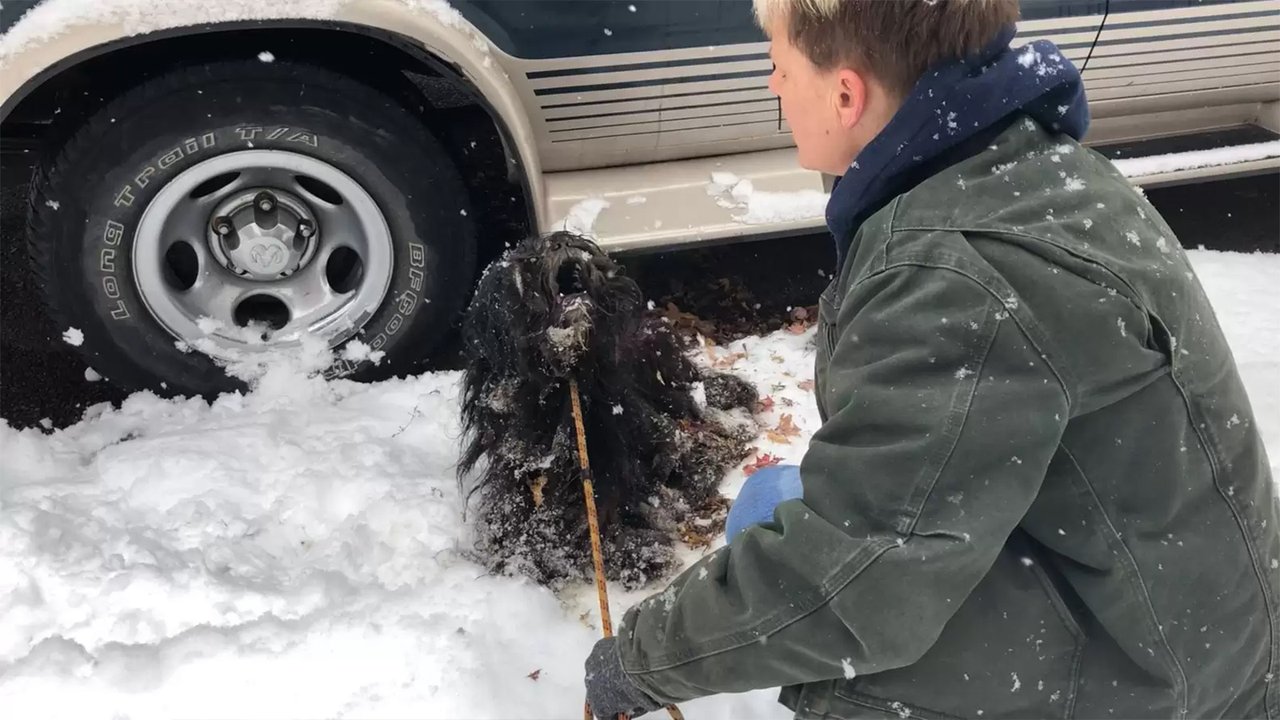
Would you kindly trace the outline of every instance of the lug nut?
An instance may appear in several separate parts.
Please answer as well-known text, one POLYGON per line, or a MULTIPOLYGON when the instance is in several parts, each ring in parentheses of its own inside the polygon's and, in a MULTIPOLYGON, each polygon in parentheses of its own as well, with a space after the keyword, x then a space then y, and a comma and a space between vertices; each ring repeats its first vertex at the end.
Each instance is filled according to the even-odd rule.
POLYGON ((304 238, 311 238, 315 233, 315 228, 313 224, 305 220, 303 220, 298 223, 297 234, 304 238))
POLYGON ((213 228, 216 234, 223 237, 230 235, 233 231, 233 226, 229 219, 225 217, 219 217, 214 220, 213 224, 213 228))
POLYGON ((268 193, 262 192, 256 199, 257 207, 264 212, 270 212, 275 208, 276 204, 275 198, 268 193))

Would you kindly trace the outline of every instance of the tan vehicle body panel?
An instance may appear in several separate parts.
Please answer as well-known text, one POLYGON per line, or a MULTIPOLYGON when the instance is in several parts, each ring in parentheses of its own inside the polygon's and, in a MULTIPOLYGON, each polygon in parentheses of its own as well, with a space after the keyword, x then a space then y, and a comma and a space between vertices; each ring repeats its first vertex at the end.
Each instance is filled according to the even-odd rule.
MULTIPOLYGON (((512 153, 526 174, 539 231, 558 226, 585 200, 609 203, 588 216, 590 228, 608 248, 622 250, 803 231, 822 227, 821 213, 782 222, 744 223, 743 209, 708 189, 713 171, 751 180, 756 192, 825 192, 831 179, 798 167, 787 127, 766 85, 769 66, 765 43, 537 60, 512 57, 488 42, 476 27, 448 8, 409 0, 333 0, 324 19, 405 36, 458 70, 485 99, 504 124, 512 153), (709 71, 747 76, 699 81, 709 71), (609 86, 645 80, 643 88, 609 86)), ((1094 120, 1088 141, 1093 144, 1147 139, 1254 123, 1275 129, 1280 101, 1280 0, 1251 0, 1240 3, 1129 13, 1105 25, 1101 16, 1023 22, 1015 45, 1040 36, 1069 47, 1063 52, 1083 70, 1094 120), (1152 21, 1176 21, 1181 40, 1159 39, 1170 26, 1150 26, 1152 21)), ((70 59, 137 33, 112 11, 113 0, 103 0, 91 13, 45 38, 0 38, 0 104, 7 104, 70 59)), ((1226 172, 1212 168, 1134 180, 1141 184, 1180 181, 1226 172)), ((1234 173, 1280 167, 1280 156, 1232 167, 1234 173)), ((263 4, 254 20, 299 20, 263 4)), ((202 18, 149 25, 148 30, 170 29, 215 20, 202 18)))

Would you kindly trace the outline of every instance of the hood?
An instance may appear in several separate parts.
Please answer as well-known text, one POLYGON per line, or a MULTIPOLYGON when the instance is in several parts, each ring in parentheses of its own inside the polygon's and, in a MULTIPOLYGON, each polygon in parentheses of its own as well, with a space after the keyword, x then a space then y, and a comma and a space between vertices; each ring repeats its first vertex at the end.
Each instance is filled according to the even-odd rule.
POLYGON ((1008 46, 1016 31, 1008 26, 980 53, 964 60, 943 64, 925 73, 887 126, 867 145, 837 183, 827 204, 826 221, 835 239, 841 265, 860 224, 895 197, 944 167, 977 153, 1016 117, 1028 115, 1046 128, 1081 140, 1089 126, 1089 113, 1080 72, 1051 42, 1041 39, 1015 49, 1008 46))

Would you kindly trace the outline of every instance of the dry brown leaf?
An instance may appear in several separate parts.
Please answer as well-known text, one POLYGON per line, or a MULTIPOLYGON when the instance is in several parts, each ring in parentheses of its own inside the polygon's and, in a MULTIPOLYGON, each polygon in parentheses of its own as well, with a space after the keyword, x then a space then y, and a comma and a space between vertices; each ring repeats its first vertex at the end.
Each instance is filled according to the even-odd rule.
POLYGON ((710 546, 711 542, 723 532, 730 503, 729 499, 717 493, 700 506, 692 510, 690 515, 677 528, 682 541, 693 548, 705 548, 710 546))
POLYGON ((745 475, 750 476, 762 468, 777 465, 784 458, 767 453, 761 455, 757 455, 755 461, 743 467, 745 475))
POLYGON ((541 507, 544 499, 543 494, 543 489, 548 481, 546 475, 541 475, 530 481, 529 485, 532 492, 535 507, 541 507))
POLYGON ((731 367, 737 363, 738 361, 747 357, 747 353, 743 352, 735 352, 719 357, 713 357, 712 366, 718 369, 723 369, 731 367))
POLYGON ((769 411, 774 407, 774 401, 772 396, 766 396, 757 403, 757 413, 763 413, 769 411))
POLYGON ((680 310, 674 303, 668 302, 661 313, 662 316, 675 322, 694 322, 698 319, 693 314, 680 310))
POLYGON ((794 437, 800 434, 799 428, 794 424, 792 415, 785 413, 781 415, 780 420, 777 426, 766 431, 766 435, 772 442, 782 444, 790 444, 790 437, 794 437))
POLYGON ((787 325, 786 330, 791 334, 799 335, 804 333, 808 330, 809 326, 807 323, 800 321, 787 325))
POLYGON ((668 302, 659 314, 675 329, 689 335, 696 333, 705 337, 716 334, 716 327, 714 323, 702 319, 691 313, 680 310, 674 303, 668 302))
POLYGON ((798 436, 801 431, 794 423, 793 415, 785 413, 780 416, 778 425, 773 429, 778 433, 788 437, 798 436))
POLYGON ((537 669, 525 676, 532 680, 536 681, 540 678, 541 669, 537 669))
POLYGON ((815 385, 814 381, 811 379, 807 379, 797 383, 797 387, 805 391, 811 391, 814 389, 815 385))

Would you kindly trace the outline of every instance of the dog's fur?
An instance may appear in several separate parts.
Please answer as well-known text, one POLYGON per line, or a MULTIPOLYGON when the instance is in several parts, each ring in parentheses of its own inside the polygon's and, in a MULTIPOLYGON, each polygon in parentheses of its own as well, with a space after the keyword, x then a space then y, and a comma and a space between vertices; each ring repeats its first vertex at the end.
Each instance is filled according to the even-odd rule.
POLYGON ((748 416, 758 402, 755 387, 735 376, 701 370, 688 358, 686 346, 662 318, 645 308, 638 285, 590 240, 565 231, 528 239, 486 268, 463 322, 465 364, 462 415, 466 441, 459 468, 461 479, 476 472, 472 492, 480 494, 479 544, 491 569, 522 572, 549 586, 591 576, 591 557, 568 378, 578 381, 608 578, 633 588, 673 569, 676 527, 693 511, 718 497, 717 485, 727 467, 744 456, 755 428, 733 422, 728 410, 742 407, 748 416), (705 390, 706 408, 694 396, 699 384, 705 390))

